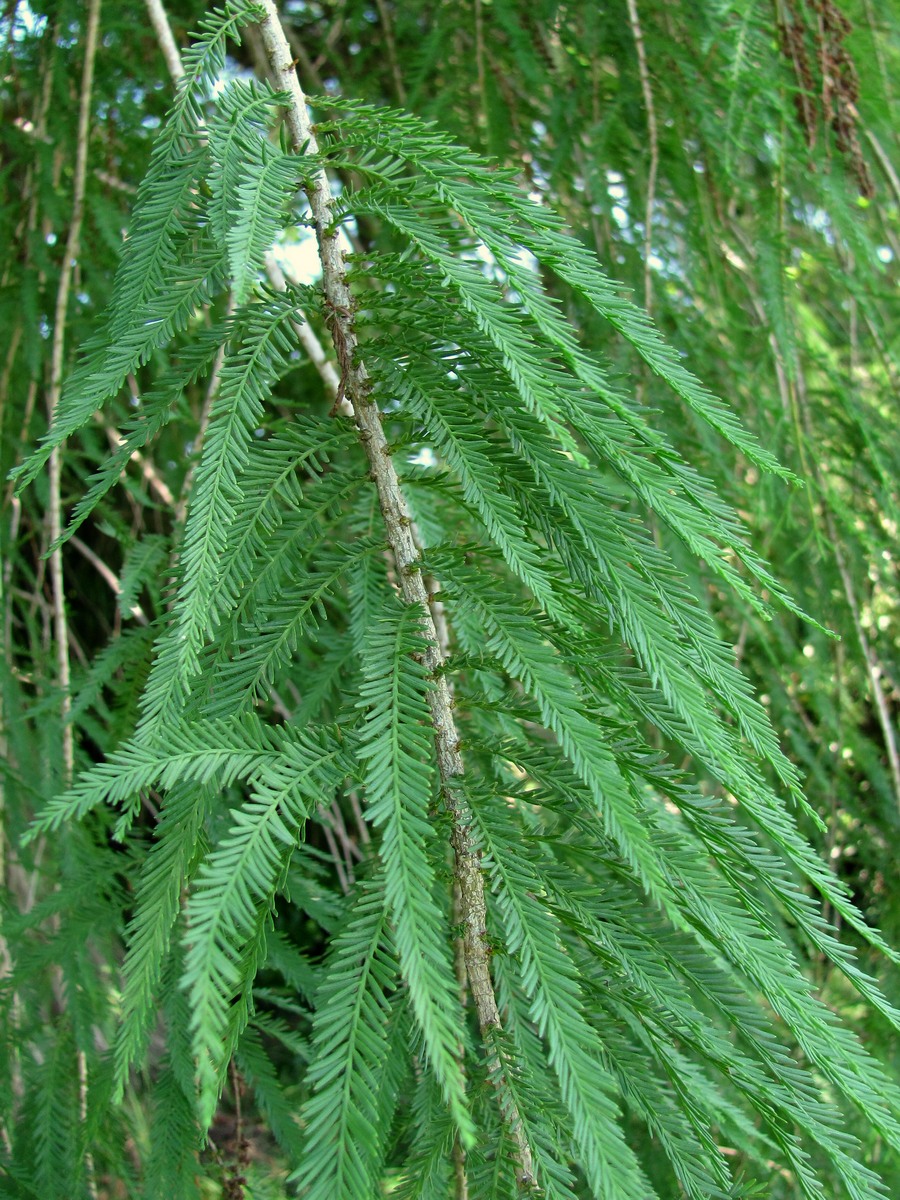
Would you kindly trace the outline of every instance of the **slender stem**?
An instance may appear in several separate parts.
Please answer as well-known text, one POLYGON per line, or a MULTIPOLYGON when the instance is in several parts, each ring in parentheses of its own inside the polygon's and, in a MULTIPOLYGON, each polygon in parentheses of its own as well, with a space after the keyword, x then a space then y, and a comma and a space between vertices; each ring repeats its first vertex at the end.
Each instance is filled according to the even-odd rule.
MULTIPOLYGON (((226 355, 226 342, 218 347, 208 382, 199 420, 197 433, 194 439, 193 460, 185 475, 174 511, 176 530, 182 530, 186 520, 188 503, 193 484, 213 406, 217 396, 226 355)), ((232 315, 235 308, 234 291, 228 293, 225 316, 227 321, 232 315)))
POLYGON ((468 1175, 466 1169, 465 1149, 457 1136, 453 1149, 454 1175, 455 1200, 469 1200, 468 1175))
MULTIPOLYGON (((839 532, 835 524, 829 489, 822 470, 817 459, 806 473, 816 480, 821 494, 825 528, 830 545, 841 579, 856 634, 863 656, 878 720, 882 733, 896 801, 900 809, 900 752, 886 695, 881 681, 884 673, 875 650, 870 643, 863 626, 861 610, 853 579, 842 550, 839 532)), ((814 432, 808 406, 804 373, 798 370, 797 377, 798 404, 808 440, 814 445, 814 432)), ((851 371, 851 388, 853 385, 853 376, 851 371)))
POLYGON ((900 205, 900 181, 891 161, 877 137, 870 129, 866 128, 864 132, 872 147, 889 183, 896 202, 900 205))
POLYGON ((484 50, 484 29, 482 0, 475 0, 474 5, 475 27, 476 66, 479 94, 481 105, 480 122, 484 127, 486 138, 489 133, 489 120, 486 87, 485 57, 484 50))
POLYGON ((384 31, 388 59, 398 102, 403 108, 406 104, 406 94, 400 71, 391 17, 385 0, 376 0, 380 23, 384 31))
MULTIPOLYGON (((135 450, 130 454, 130 460, 138 465, 142 475, 150 490, 154 491, 163 505, 174 510, 176 504, 175 496, 153 463, 139 451, 135 450)), ((119 450, 125 441, 117 430, 99 415, 94 418, 99 421, 113 450, 119 450)), ((138 396, 138 389, 133 376, 129 376, 129 383, 133 395, 138 396)))
POLYGON ((658 131, 654 101, 642 29, 636 0, 627 0, 629 20, 637 54, 640 80, 645 106, 650 148, 650 159, 645 210, 644 263, 644 305, 648 313, 652 310, 652 274, 651 270, 652 236, 656 184, 659 158, 658 131))
MULTIPOLYGON (((334 398, 339 391, 340 379, 312 328, 301 315, 300 319, 292 323, 294 330, 312 362, 320 374, 329 394, 334 398)), ((174 39, 166 10, 160 0, 146 0, 148 11, 159 41, 162 52, 173 81, 177 84, 184 74, 181 58, 174 39)), ((284 291, 286 287, 285 274, 272 253, 265 256, 264 267, 271 286, 278 291, 284 291)), ((208 418, 208 406, 205 406, 205 419, 201 421, 201 440, 208 418)), ((179 507, 183 508, 188 489, 186 481, 179 507)), ((218 357, 212 376, 217 376, 222 364, 218 357)), ((264 73, 269 63, 263 58, 259 65, 260 71, 264 73)), ((257 36, 252 36, 252 46, 257 47, 257 36)), ((343 406, 346 415, 352 415, 348 406, 343 406)), ((256 34, 252 26, 248 32, 256 34)), ((200 450, 198 442, 194 450, 200 450)))
POLYGON ((358 793, 355 788, 350 788, 347 793, 359 836, 363 845, 368 845, 371 841, 371 836, 364 819, 358 793))
MULTIPOLYGON (((122 590, 120 578, 116 574, 94 551, 77 537, 73 535, 70 539, 72 546, 91 564, 117 597, 121 594, 122 590)), ((130 613, 139 624, 146 626, 148 622, 147 616, 140 605, 136 603, 130 606, 130 613)))
POLYGON ((344 864, 344 860, 338 847, 332 827, 323 812, 320 816, 321 828, 333 862, 342 894, 346 896, 351 892, 351 882, 344 864))
MULTIPOLYGON (((72 214, 56 298, 48 407, 50 418, 54 419, 60 402, 64 364, 66 318, 73 274, 79 256, 85 203, 85 190, 94 66, 98 37, 101 0, 89 0, 76 143, 72 214)), ((62 550, 57 546, 51 551, 50 568, 53 602, 53 616, 58 680, 61 691, 62 747, 65 787, 70 786, 74 770, 74 736, 70 718, 71 710, 69 650, 70 639, 65 604, 64 577, 62 550)), ((62 531, 61 480, 63 445, 54 449, 49 461, 48 529, 51 544, 56 542, 62 531)), ((81 1049, 77 1053, 80 1116, 83 1122, 87 1119, 87 1065, 85 1053, 81 1049)), ((92 1155, 86 1150, 85 1161, 88 1192, 93 1197, 97 1196, 92 1155)))
MULTIPOLYGON (((292 322, 293 328, 301 344, 322 378, 327 394, 335 400, 340 390, 340 378, 314 331, 307 321, 301 318, 292 322)), ((265 259, 265 268, 270 284, 278 291, 284 291, 287 285, 284 272, 271 253, 265 259)), ((342 400, 339 407, 348 417, 353 415, 349 403, 342 400)))
MULTIPOLYGON (((83 1126, 87 1126, 88 1116, 88 1084, 87 1061, 85 1052, 79 1049, 76 1055, 79 1090, 79 1116, 83 1126)), ((92 1200, 98 1200, 99 1194, 96 1183, 93 1156, 89 1148, 84 1151, 85 1170, 88 1193, 92 1200)))
POLYGON ((172 33, 168 17, 160 0, 146 0, 147 9, 168 69, 174 81, 178 82, 184 74, 183 66, 179 50, 172 33))
MULTIPOLYGON (((418 606, 428 644, 423 660, 435 682, 429 693, 429 706, 444 797, 453 822, 452 843, 455 855, 455 882, 459 890, 466 970, 482 1034, 490 1047, 492 1031, 502 1028, 490 971, 486 932, 486 905, 484 880, 471 832, 471 816, 455 785, 463 771, 449 683, 443 670, 444 656, 430 605, 408 508, 399 482, 376 404, 372 400, 370 379, 359 354, 346 268, 333 222, 331 188, 323 168, 313 172, 306 189, 317 233, 326 300, 334 315, 332 335, 339 366, 377 492, 388 542, 396 565, 398 582, 405 603, 418 606)), ((291 97, 284 118, 297 152, 319 153, 304 95, 295 72, 291 53, 273 0, 261 0, 267 15, 258 26, 272 74, 279 89, 291 97)), ((502 1107, 515 1141, 518 1179, 527 1187, 535 1182, 533 1158, 517 1110, 507 1095, 502 1107)))
MULTIPOLYGON (((100 0, 91 0, 88 11, 85 50, 77 131, 72 214, 56 299, 48 408, 51 420, 55 417, 60 400, 64 363, 66 317, 73 273, 79 254, 83 218, 94 63, 99 29, 100 0)), ((63 561, 61 547, 52 551, 50 562, 58 678, 62 694, 61 711, 63 726, 62 742, 65 786, 69 786, 74 768, 74 741, 69 716, 71 710, 69 659, 69 634, 65 606, 63 561)), ((58 446, 52 453, 49 463, 49 534, 52 545, 62 533, 61 497, 62 446, 58 446)))
MULTIPOLYGON (((93 74, 99 28, 100 0, 91 0, 88 10, 76 143, 72 215, 60 275, 55 306, 49 390, 47 396, 48 415, 52 423, 59 406, 64 368, 66 319, 73 275, 80 251, 81 231, 83 220, 93 74)), ((61 691, 63 774, 65 787, 70 785, 74 771, 74 737, 71 723, 70 668, 70 638, 65 605, 65 582, 61 547, 51 551, 50 564, 53 622, 58 681, 61 691)), ((62 533, 61 485, 63 445, 53 449, 49 462, 48 536, 52 545, 62 533)), ((82 1122, 87 1120, 87 1062, 85 1052, 79 1049, 76 1054, 79 1095, 79 1111, 82 1122)), ((87 1149, 84 1156, 88 1194, 95 1199, 98 1195, 92 1154, 87 1149)))
POLYGON ((881 680, 883 673, 876 654, 865 633, 852 577, 841 549, 841 542, 830 512, 826 508, 826 521, 835 559, 841 578, 859 644, 863 654, 879 723, 882 731, 896 802, 900 808, 900 755, 889 706, 881 680))

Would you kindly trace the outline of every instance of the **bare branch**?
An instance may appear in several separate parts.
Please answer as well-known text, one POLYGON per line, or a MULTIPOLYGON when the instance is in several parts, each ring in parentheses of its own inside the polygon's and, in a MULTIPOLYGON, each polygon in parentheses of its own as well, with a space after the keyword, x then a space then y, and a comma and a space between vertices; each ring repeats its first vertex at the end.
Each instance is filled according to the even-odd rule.
MULTIPOLYGON (((47 404, 51 422, 56 415, 61 393, 64 364, 66 317, 73 273, 79 256, 83 218, 93 75, 99 25, 100 0, 91 0, 88 11, 84 59, 77 130, 72 213, 56 298, 51 363, 51 373, 47 404)), ((74 742, 69 716, 71 705, 69 693, 69 634, 65 608, 63 564, 61 547, 56 547, 51 554, 50 567, 53 595, 54 627, 59 685, 62 693, 63 753, 65 784, 69 786, 74 768, 74 742)), ((50 481, 48 511, 49 535, 52 545, 62 533, 61 492, 62 445, 54 449, 49 461, 50 481)))
POLYGON ((146 0, 147 9, 169 72, 176 84, 183 76, 184 71, 179 50, 173 36, 167 14, 160 0, 146 0))
POLYGON ((406 93, 399 67, 396 45, 390 13, 384 0, 376 0, 380 23, 384 31, 388 58, 398 102, 402 106, 406 106, 406 93))
MULTIPOLYGON (((79 255, 83 220, 94 66, 98 37, 101 0, 89 0, 77 130, 72 213, 56 298, 51 359, 51 373, 47 404, 51 422, 55 417, 60 400, 64 367, 65 333, 69 296, 73 275, 79 255)), ((55 546, 51 553, 50 568, 53 599, 53 618, 58 680, 61 692, 62 743, 65 786, 70 786, 74 771, 74 736, 70 716, 71 712, 69 651, 70 639, 65 603, 63 559, 61 547, 55 546)), ((61 484, 63 445, 53 449, 49 462, 48 530, 52 546, 62 533, 61 484)), ((83 1123, 87 1120, 87 1067, 85 1053, 80 1049, 77 1054, 80 1117, 83 1123)), ((97 1192, 92 1155, 85 1151, 85 1167, 88 1192, 96 1200, 97 1192)))
POLYGON ((629 19, 638 59, 639 74, 646 112, 650 153, 645 213, 644 260, 644 305, 648 313, 652 310, 652 274, 650 261, 652 253, 652 234, 659 155, 657 121, 642 29, 636 0, 627 0, 629 19))
MULTIPOLYGON (((79 538, 74 535, 70 539, 71 543, 96 570, 117 597, 122 593, 121 581, 114 571, 88 546, 79 538)), ((142 625, 147 625, 148 621, 145 613, 139 604, 130 605, 130 614, 142 625)))

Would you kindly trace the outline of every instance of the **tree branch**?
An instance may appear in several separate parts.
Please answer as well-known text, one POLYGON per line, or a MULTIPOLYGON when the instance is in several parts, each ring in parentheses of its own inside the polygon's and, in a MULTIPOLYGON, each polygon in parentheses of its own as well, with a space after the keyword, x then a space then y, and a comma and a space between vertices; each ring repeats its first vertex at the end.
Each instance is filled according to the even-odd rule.
MULTIPOLYGON (((292 323, 297 336, 320 375, 330 396, 335 399, 339 390, 340 382, 339 377, 312 328, 304 319, 292 323)), ((178 83, 184 74, 180 54, 175 43, 166 11, 161 0, 146 0, 148 11, 173 82, 178 83)), ((283 292, 286 288, 285 274, 272 253, 268 253, 265 259, 264 267, 270 283, 275 290, 283 292)), ((268 69, 268 61, 262 60, 258 67, 263 72, 268 69)), ((206 425, 201 422, 201 438, 206 425)), ((352 415, 347 405, 345 415, 352 415)), ((256 46, 256 38, 251 41, 256 46)))
POLYGON ((376 0, 380 23, 384 32, 387 54, 398 102, 402 108, 406 106, 406 93, 399 67, 396 46, 390 13, 384 0, 376 0))
MULTIPOLYGON (((315 171, 306 187, 318 239, 326 301, 333 312, 332 335, 345 382, 346 397, 352 405, 360 439, 370 465, 404 602, 419 607, 428 644, 424 661, 435 682, 428 699, 445 802, 452 817, 456 884, 460 893, 466 970, 481 1030, 490 1052, 496 1056, 490 1034, 502 1027, 489 967, 484 879, 471 834, 471 815, 454 784, 464 772, 448 681, 443 671, 444 659, 421 568, 420 551, 414 539, 409 511, 398 479, 364 363, 358 357, 358 341, 353 318, 353 301, 336 230, 333 226, 331 188, 323 168, 315 171)), ((272 75, 279 89, 292 97, 284 117, 296 152, 319 153, 304 96, 294 69, 293 58, 273 0, 261 0, 267 15, 259 27, 272 75)), ((515 1141, 518 1179, 523 1186, 532 1186, 535 1181, 533 1159, 517 1110, 507 1095, 501 1107, 515 1141)))
MULTIPOLYGON (((117 597, 122 594, 121 580, 116 574, 91 548, 74 534, 70 539, 74 548, 96 569, 98 573, 117 597)), ((148 622, 147 617, 140 605, 136 603, 130 606, 130 613, 139 624, 146 626, 148 622)))
POLYGON ((160 0, 146 0, 147 9, 169 72, 176 83, 183 77, 184 71, 180 53, 171 30, 167 14, 160 0))

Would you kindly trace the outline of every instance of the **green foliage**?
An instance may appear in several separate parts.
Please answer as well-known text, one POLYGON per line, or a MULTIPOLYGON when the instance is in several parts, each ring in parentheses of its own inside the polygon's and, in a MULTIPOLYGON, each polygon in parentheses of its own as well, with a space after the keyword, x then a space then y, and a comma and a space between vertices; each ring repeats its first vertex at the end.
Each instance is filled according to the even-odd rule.
POLYGON ((9 5, 1 20, 4 165, 0 172, 0 315, 10 331, 0 368, 1 544, 0 790, 3 927, 0 949, 0 1195, 35 1197, 246 1197, 608 1200, 877 1199, 900 1191, 897 971, 900 914, 890 882, 900 813, 897 360, 896 43, 893 17, 848 1, 853 32, 830 0, 726 3, 391 5, 286 5, 301 81, 312 95, 318 155, 294 151, 279 124, 292 99, 263 79, 262 5, 170 6, 186 73, 173 88, 138 0, 104 11, 94 90, 82 248, 62 329, 54 329, 75 152, 67 115, 80 88, 85 5, 9 5), (340 236, 353 300, 345 313, 291 273, 314 237, 303 194, 326 168, 336 201, 319 243, 340 236), (396 504, 341 403, 375 404, 404 502, 396 504), (55 503, 63 505, 63 612, 47 564, 55 503), (39 414, 62 333, 66 378, 49 430, 39 414), (421 573, 431 608, 402 602, 407 574, 421 573), (401 566, 390 548, 410 536, 420 557, 401 566), (65 692, 58 653, 64 623, 72 676, 65 692), (310 335, 338 372, 318 370, 310 335), (72 731, 75 776, 61 749, 72 731), (57 451, 62 484, 44 471, 57 451), (348 359, 346 321, 360 342, 348 359))
POLYGON ((457 1059, 462 1035, 457 991, 446 936, 436 932, 447 927, 448 916, 434 900, 435 873, 429 860, 427 842, 432 834, 428 814, 436 799, 432 779, 429 712, 425 697, 425 667, 417 658, 424 651, 423 639, 415 636, 416 609, 410 606, 397 612, 374 616, 363 653, 360 706, 366 709, 359 750, 371 824, 381 833, 380 851, 385 873, 385 901, 392 918, 398 961, 409 991, 409 1002, 421 1028, 428 1063, 438 1080, 463 1138, 471 1144, 472 1132, 464 1104, 465 1082, 457 1059))
POLYGON ((305 1146, 297 1171, 299 1189, 310 1196, 335 1197, 372 1194, 377 1185, 397 1098, 396 1080, 392 1079, 391 1064, 402 1064, 405 1054, 399 1035, 399 1010, 394 999, 399 967, 389 932, 384 878, 376 877, 369 885, 361 884, 356 903, 345 925, 333 940, 317 996, 308 1084, 312 1093, 304 1108, 305 1146))

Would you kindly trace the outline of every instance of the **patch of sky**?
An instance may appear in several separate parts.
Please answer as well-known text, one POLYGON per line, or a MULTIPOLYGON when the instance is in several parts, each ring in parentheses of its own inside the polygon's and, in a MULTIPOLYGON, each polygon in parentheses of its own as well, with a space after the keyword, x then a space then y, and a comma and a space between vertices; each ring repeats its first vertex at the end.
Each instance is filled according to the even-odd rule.
MULTIPOLYGON (((295 283, 309 285, 317 282, 321 277, 321 265, 315 231, 305 224, 299 224, 294 226, 277 240, 274 249, 275 258, 287 276, 295 283)), ((356 223, 351 219, 346 219, 338 229, 338 239, 343 252, 353 253, 351 238, 357 231, 356 223)), ((308 217, 307 211, 301 219, 308 217)))
POLYGON ((763 136, 763 145, 768 155, 768 161, 775 163, 780 162, 781 146, 779 141, 772 132, 768 131, 763 136))
POLYGON ((801 223, 822 236, 827 245, 831 246, 835 244, 835 237, 829 215, 825 210, 815 205, 814 204, 793 205, 793 216, 801 223))
MULTIPOLYGON (((46 28, 48 17, 42 14, 35 14, 27 0, 22 0, 15 6, 11 19, 12 24, 11 33, 13 40, 20 41, 33 37, 40 37, 46 28)), ((5 36, 10 27, 10 18, 7 17, 0 22, 0 28, 5 36)))
POLYGON ((300 227, 296 238, 289 241, 282 240, 276 244, 274 252, 278 264, 293 281, 300 284, 312 284, 321 278, 321 265, 314 231, 300 227))
MULTIPOLYGON (((530 177, 532 186, 529 192, 529 199, 534 203, 543 204, 546 191, 550 190, 549 181, 536 156, 530 158, 530 177)), ((545 127, 539 122, 535 122, 532 128, 538 127, 546 133, 545 127)))
POLYGON ((208 98, 212 100, 218 99, 233 80, 256 81, 256 75, 252 70, 244 66, 231 56, 226 54, 225 62, 222 70, 212 85, 208 98))
POLYGON ((607 186, 606 190, 609 197, 613 202, 610 210, 610 214, 628 242, 632 242, 634 238, 634 230, 628 208, 630 200, 623 176, 618 172, 608 169, 605 173, 607 186))
POLYGON ((525 268, 536 274, 538 273, 539 265, 537 258, 525 247, 519 247, 513 257, 516 264, 525 268))
MULTIPOLYGON (((473 256, 483 264, 483 272, 486 278, 504 287, 508 282, 508 275, 500 265, 489 247, 479 240, 469 251, 469 256, 473 256)), ((511 256, 514 263, 519 266, 534 273, 538 272, 538 260, 526 247, 518 246, 511 256)))

